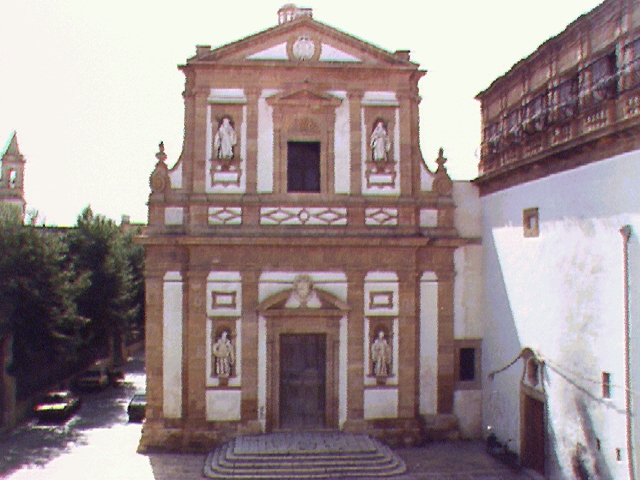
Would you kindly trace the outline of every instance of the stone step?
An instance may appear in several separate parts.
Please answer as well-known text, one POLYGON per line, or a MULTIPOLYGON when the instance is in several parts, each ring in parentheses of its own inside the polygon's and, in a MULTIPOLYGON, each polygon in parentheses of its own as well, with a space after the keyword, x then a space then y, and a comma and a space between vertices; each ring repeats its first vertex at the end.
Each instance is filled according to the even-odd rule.
POLYGON ((218 448, 207 457, 204 470, 205 476, 215 479, 313 479, 374 477, 389 477, 403 473, 406 469, 405 464, 389 448, 366 436, 342 434, 306 434, 277 434, 249 437, 240 437, 218 448))
POLYGON ((238 465, 247 466, 256 465, 262 468, 288 468, 293 463, 301 467, 307 467, 324 466, 328 464, 339 466, 344 465, 349 466, 355 464, 363 464, 369 466, 375 467, 387 465, 394 457, 391 453, 379 452, 376 454, 337 454, 333 456, 329 454, 319 455, 308 454, 286 455, 280 455, 276 457, 268 455, 237 456, 228 450, 221 450, 218 455, 217 460, 218 464, 222 467, 233 468, 238 465))

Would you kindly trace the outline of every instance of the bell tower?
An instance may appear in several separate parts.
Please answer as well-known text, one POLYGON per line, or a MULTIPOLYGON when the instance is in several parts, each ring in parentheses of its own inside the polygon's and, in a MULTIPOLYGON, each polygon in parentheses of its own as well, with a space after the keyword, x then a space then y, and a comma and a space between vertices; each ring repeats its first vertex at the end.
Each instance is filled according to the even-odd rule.
POLYGON ((11 204, 19 207, 22 215, 24 215, 25 208, 24 189, 23 181, 25 160, 19 149, 16 132, 13 133, 4 151, 0 160, 1 167, 0 184, 0 202, 4 204, 11 204))

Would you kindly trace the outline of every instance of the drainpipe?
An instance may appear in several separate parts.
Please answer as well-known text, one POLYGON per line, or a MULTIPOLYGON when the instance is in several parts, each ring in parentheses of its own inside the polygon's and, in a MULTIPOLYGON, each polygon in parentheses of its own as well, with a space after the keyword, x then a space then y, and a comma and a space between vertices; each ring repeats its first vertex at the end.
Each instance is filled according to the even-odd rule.
POLYGON ((624 287, 624 351, 625 373, 625 399, 626 421, 626 443, 628 459, 629 480, 636 480, 635 467, 635 461, 633 447, 633 427, 631 415, 632 407, 630 364, 630 323, 629 298, 630 286, 629 263, 629 241, 632 233, 632 229, 630 225, 625 225, 619 230, 623 237, 623 265, 624 287))

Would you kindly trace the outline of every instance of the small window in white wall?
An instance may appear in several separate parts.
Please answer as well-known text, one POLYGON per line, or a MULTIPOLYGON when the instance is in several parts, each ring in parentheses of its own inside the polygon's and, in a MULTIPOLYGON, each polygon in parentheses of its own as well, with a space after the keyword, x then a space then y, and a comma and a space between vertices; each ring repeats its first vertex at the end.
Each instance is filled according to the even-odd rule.
POLYGON ((471 347, 464 347, 459 349, 459 381, 476 381, 476 362, 475 357, 476 355, 475 348, 471 347))
POLYGON ((460 390, 475 389, 481 388, 481 374, 480 369, 481 347, 481 340, 477 339, 467 339, 463 340, 455 340, 455 372, 456 388, 460 390))
POLYGON ((607 372, 602 372, 602 397, 605 398, 611 398, 612 394, 612 377, 611 373, 607 372))
POLYGON ((524 237, 539 237, 539 211, 537 207, 534 208, 528 208, 523 210, 523 227, 524 237))

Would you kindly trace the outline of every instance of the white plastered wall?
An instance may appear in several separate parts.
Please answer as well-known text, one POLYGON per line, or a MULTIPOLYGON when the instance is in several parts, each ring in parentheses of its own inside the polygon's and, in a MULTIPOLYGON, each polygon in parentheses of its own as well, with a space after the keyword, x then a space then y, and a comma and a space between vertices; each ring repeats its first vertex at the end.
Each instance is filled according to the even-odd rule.
POLYGON ((272 95, 276 94, 279 90, 269 89, 264 89, 258 101, 258 130, 257 153, 257 189, 258 193, 268 193, 273 192, 274 176, 274 166, 273 162, 274 146, 274 135, 273 108, 267 104, 267 98, 272 95))
MULTIPOLYGON (((482 312, 482 263, 483 247, 479 244, 472 244, 457 248, 454 253, 455 280, 454 285, 454 339, 482 339, 484 335, 482 312)), ((456 207, 454 216, 455 226, 462 237, 479 239, 482 233, 482 210, 477 188, 469 182, 454 181, 453 197, 456 207)), ((465 438, 478 438, 482 436, 482 391, 480 387, 476 389, 457 389, 454 393, 453 413, 457 416, 460 433, 465 438)))
MULTIPOLYGON (((534 349, 546 361, 547 424, 550 478, 571 478, 577 451, 584 447, 583 462, 592 474, 596 465, 611 478, 627 478, 627 462, 624 381, 624 278, 622 226, 631 225, 634 232, 640 231, 640 199, 636 182, 640 175, 640 153, 633 152, 597 162, 483 197, 484 231, 484 262, 486 334, 483 345, 483 371, 485 375, 508 365, 525 346, 534 349), (523 209, 539 208, 540 235, 533 238, 524 238, 522 222, 523 209), (611 399, 602 399, 602 371, 611 373, 614 386, 611 399), (600 451, 595 450, 596 440, 600 441, 600 451), (615 459, 620 448, 621 462, 615 459)), ((484 421, 513 450, 520 452, 520 380, 523 361, 519 361, 484 384, 484 421)), ((639 260, 631 258, 630 273, 637 286, 639 260)), ((638 325, 637 310, 631 309, 632 326, 638 325)), ((630 248, 636 248, 638 238, 632 236, 630 248)))
POLYGON ((334 145, 334 189, 336 194, 350 194, 351 170, 350 124, 350 103, 345 91, 333 91, 328 92, 342 100, 342 104, 335 110, 334 145))
POLYGON ((419 411, 421 415, 435 415, 437 411, 437 362, 438 314, 438 285, 437 278, 434 272, 425 272, 422 276, 420 282, 420 370, 419 385, 420 389, 419 402, 419 411))
POLYGON ((182 418, 182 339, 183 285, 181 273, 174 271, 165 273, 163 289, 163 413, 165 418, 172 419, 182 418))

